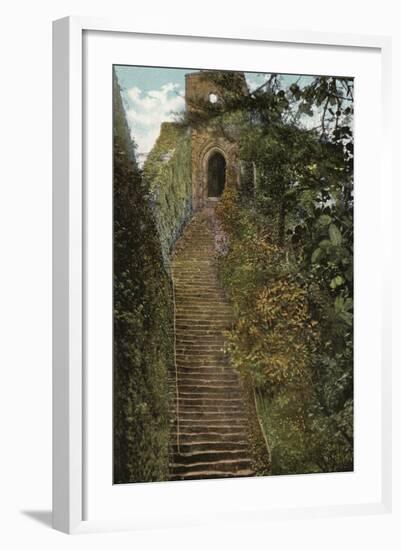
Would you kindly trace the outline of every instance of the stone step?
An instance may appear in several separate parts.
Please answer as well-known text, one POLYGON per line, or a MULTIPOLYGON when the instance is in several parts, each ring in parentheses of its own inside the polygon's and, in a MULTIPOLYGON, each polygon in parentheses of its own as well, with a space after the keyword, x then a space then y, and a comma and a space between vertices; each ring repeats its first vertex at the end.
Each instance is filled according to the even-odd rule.
POLYGON ((180 335, 176 335, 176 347, 180 346, 189 347, 199 347, 206 348, 210 346, 217 346, 224 347, 225 341, 221 333, 219 334, 214 333, 208 334, 202 334, 201 332, 196 336, 191 335, 187 335, 185 329, 184 331, 180 331, 180 335))
POLYGON ((175 388, 177 383, 181 389, 188 390, 187 386, 191 386, 202 389, 209 387, 222 387, 227 388, 227 391, 238 388, 239 381, 237 375, 229 373, 228 372, 221 375, 215 375, 211 374, 207 377, 196 374, 184 375, 178 372, 177 375, 177 381, 175 380, 171 382, 171 387, 175 388))
POLYGON ((196 214, 177 243, 173 256, 172 267, 175 295, 175 355, 176 371, 170 382, 171 390, 171 452, 170 461, 171 479, 196 479, 254 475, 251 466, 247 427, 247 418, 241 382, 238 374, 228 363, 228 356, 225 350, 225 331, 232 326, 232 312, 217 277, 217 268, 211 217, 213 208, 196 214))
POLYGON ((223 322, 217 322, 213 320, 204 322, 190 321, 177 321, 176 324, 177 338, 182 332, 188 339, 189 337, 198 338, 203 335, 222 334, 227 330, 231 329, 231 323, 223 322))
POLYGON ((182 428, 185 423, 191 424, 195 423, 199 424, 202 423, 214 425, 218 425, 221 424, 231 426, 235 426, 239 424, 246 425, 246 419, 245 414, 239 414, 236 412, 225 412, 191 411, 187 411, 179 410, 179 422, 182 428))
POLYGON ((200 279, 196 280, 194 279, 182 280, 174 278, 175 291, 185 290, 188 291, 193 291, 193 290, 205 292, 209 291, 216 292, 221 291, 221 287, 216 280, 208 279, 200 279))
POLYGON ((184 307, 177 305, 176 308, 176 319, 183 317, 190 316, 193 320, 202 319, 208 317, 213 319, 215 318, 230 321, 232 318, 229 309, 221 307, 217 308, 218 307, 198 306, 194 306, 189 304, 184 307))
MULTIPOLYGON (((195 371, 202 368, 209 368, 212 373, 214 368, 216 373, 223 372, 235 372, 229 364, 228 356, 222 351, 210 353, 192 353, 190 350, 185 353, 177 353, 175 354, 178 371, 181 367, 183 369, 183 373, 187 372, 187 368, 191 368, 195 371)), ((199 372, 203 372, 200 369, 199 372)))
POLYGON ((208 421, 212 422, 217 419, 226 420, 226 424, 231 424, 234 419, 246 421, 246 409, 243 407, 230 407, 218 406, 208 407, 207 405, 189 406, 179 403, 177 408, 171 409, 170 413, 171 417, 171 423, 174 424, 176 422, 181 423, 189 421, 193 422, 197 418, 203 422, 208 421))
POLYGON ((196 471, 189 472, 177 474, 172 474, 170 477, 171 480, 179 481, 190 480, 213 479, 221 479, 235 477, 251 477, 255 475, 253 471, 249 468, 244 469, 233 472, 217 470, 207 470, 207 471, 200 469, 196 471))
POLYGON ((211 400, 218 406, 232 400, 234 405, 238 402, 243 402, 242 393, 239 387, 220 390, 209 390, 205 388, 193 391, 187 391, 189 390, 180 386, 178 388, 178 393, 179 399, 183 402, 185 401, 189 403, 192 399, 194 402, 201 400, 207 402, 211 400))
POLYGON ((193 398, 189 399, 183 399, 179 398, 177 404, 175 400, 171 407, 178 411, 181 419, 186 414, 202 414, 202 413, 227 415, 228 414, 233 414, 237 416, 241 414, 245 416, 245 411, 243 403, 240 399, 237 403, 213 403, 213 399, 206 400, 193 398))
MULTIPOLYGON (((223 421, 207 422, 206 421, 201 423, 187 420, 179 420, 179 427, 178 431, 181 433, 190 434, 208 433, 219 434, 245 433, 247 426, 244 420, 238 421, 236 423, 233 421, 229 423, 223 421)), ((177 422, 174 420, 172 433, 177 432, 177 422)))
MULTIPOLYGON (((247 455, 249 452, 249 443, 246 441, 207 441, 201 440, 188 443, 184 443, 180 438, 178 446, 175 438, 170 448, 171 456, 177 455, 177 460, 182 458, 197 455, 201 456, 201 461, 208 454, 214 454, 217 458, 221 457, 221 453, 227 452, 228 453, 238 453, 243 452, 247 455)), ((228 454, 227 458, 233 458, 234 454, 228 454)), ((239 453, 234 456, 240 459, 239 453)), ((214 460, 216 459, 209 456, 210 460, 214 460)))
POLYGON ((210 359, 214 357, 219 359, 217 361, 224 360, 225 356, 228 360, 228 358, 224 351, 224 344, 220 345, 206 345, 202 346, 200 345, 196 347, 189 345, 185 346, 181 345, 175 348, 175 354, 177 358, 182 359, 182 357, 186 356, 195 360, 201 359, 203 358, 210 359))
POLYGON ((205 390, 193 392, 189 392, 179 386, 178 387, 178 396, 180 401, 183 402, 196 404, 201 401, 205 403, 213 402, 217 406, 221 406, 227 404, 232 404, 233 406, 243 402, 242 392, 239 389, 220 392, 214 392, 205 390))
POLYGON ((219 303, 224 297, 224 293, 218 288, 214 289, 210 289, 210 283, 214 284, 212 281, 208 281, 208 289, 199 289, 199 287, 195 288, 187 289, 181 286, 175 287, 175 300, 180 301, 184 300, 205 302, 219 303))
POLYGON ((176 349, 191 349, 195 350, 197 349, 216 350, 220 351, 224 348, 225 342, 224 338, 220 335, 202 335, 202 338, 198 337, 190 337, 186 336, 185 331, 181 331, 180 335, 176 337, 176 349))
MULTIPOLYGON (((221 434, 221 435, 237 433, 243 437, 244 432, 248 434, 248 430, 246 419, 238 419, 235 423, 231 418, 231 421, 224 420, 224 417, 221 421, 200 419, 197 423, 195 419, 187 420, 180 418, 176 418, 175 421, 170 422, 171 428, 171 433, 190 433, 194 435, 193 441, 200 434, 221 434)), ((247 434, 245 439, 249 439, 247 434)))
POLYGON ((177 448, 173 449, 170 455, 171 460, 182 465, 190 465, 194 463, 209 463, 215 461, 221 461, 225 460, 229 461, 234 460, 249 460, 249 450, 246 445, 242 447, 238 444, 234 444, 234 449, 216 449, 212 447, 201 450, 191 450, 184 451, 184 449, 192 446, 179 446, 179 453, 177 448))
MULTIPOLYGON (((221 383, 225 385, 233 383, 239 384, 239 377, 237 373, 227 367, 222 373, 218 372, 210 371, 202 375, 202 373, 197 370, 194 372, 177 371, 178 382, 181 384, 206 385, 206 384, 217 385, 221 383)), ((176 384, 175 376, 171 381, 171 383, 176 384)))
MULTIPOLYGON (((247 443, 247 436, 245 431, 240 431, 238 430, 225 433, 213 431, 197 432, 180 432, 178 436, 180 443, 184 445, 191 445, 202 444, 206 442, 211 442, 219 444, 222 443, 247 443)), ((177 432, 172 432, 171 437, 174 444, 177 440, 177 432)))
POLYGON ((193 336, 198 338, 200 334, 201 335, 205 334, 222 333, 226 330, 231 328, 231 322, 223 321, 218 321, 214 319, 206 320, 201 320, 198 319, 194 320, 176 320, 176 324, 177 338, 183 330, 187 336, 193 336))
POLYGON ((184 298, 176 298, 175 302, 176 306, 176 312, 184 311, 188 310, 193 311, 199 311, 200 309, 204 309, 207 311, 213 311, 217 313, 227 313, 231 315, 231 310, 226 306, 220 305, 216 299, 210 300, 198 298, 195 299, 191 298, 186 299, 184 298))
POLYGON ((214 368, 218 369, 219 367, 228 369, 232 368, 229 366, 228 359, 222 352, 218 353, 214 352, 209 354, 193 354, 188 352, 184 355, 185 354, 176 353, 176 363, 178 370, 182 369, 184 371, 185 368, 200 369, 203 367, 214 368))
POLYGON ((246 411, 243 404, 235 404, 225 405, 227 404, 214 405, 210 403, 190 402, 178 399, 178 406, 174 403, 171 410, 176 412, 181 419, 185 418, 185 414, 191 414, 195 415, 200 413, 219 414, 224 416, 232 414, 245 417, 246 411))
POLYGON ((171 470, 172 474, 192 473, 200 470, 207 471, 234 472, 246 469, 251 469, 251 460, 246 458, 244 459, 233 459, 206 461, 200 461, 188 463, 186 462, 175 462, 171 464, 171 470))
POLYGON ((229 326, 233 324, 233 320, 231 315, 223 314, 219 313, 212 316, 208 314, 207 319, 203 316, 199 315, 199 312, 196 313, 192 312, 177 311, 177 307, 175 311, 176 315, 175 319, 176 323, 176 326, 181 324, 184 325, 189 325, 191 328, 196 327, 204 327, 208 328, 214 327, 229 326))
POLYGON ((212 313, 208 311, 195 311, 188 310, 184 311, 176 311, 176 322, 184 321, 197 323, 215 321, 225 322, 228 324, 232 324, 232 319, 229 314, 220 312, 216 312, 212 313))
POLYGON ((207 403, 213 400, 216 406, 227 404, 231 401, 233 405, 243 401, 243 396, 241 388, 230 388, 229 390, 219 391, 209 391, 205 388, 197 391, 190 391, 181 388, 178 383, 178 397, 183 402, 185 401, 190 403, 192 399, 194 403, 201 400, 207 403))
POLYGON ((219 362, 214 362, 211 360, 206 361, 200 360, 199 361, 194 359, 194 364, 188 364, 182 361, 177 360, 177 367, 178 375, 187 375, 185 374, 205 376, 212 375, 219 375, 230 374, 235 373, 229 365, 223 364, 219 362))
POLYGON ((210 380, 202 383, 194 384, 193 381, 186 381, 179 378, 179 386, 180 392, 187 393, 191 392, 201 394, 205 391, 211 394, 218 394, 225 393, 231 395, 233 391, 242 395, 241 390, 236 379, 233 379, 230 381, 223 380, 220 384, 212 384, 210 380))

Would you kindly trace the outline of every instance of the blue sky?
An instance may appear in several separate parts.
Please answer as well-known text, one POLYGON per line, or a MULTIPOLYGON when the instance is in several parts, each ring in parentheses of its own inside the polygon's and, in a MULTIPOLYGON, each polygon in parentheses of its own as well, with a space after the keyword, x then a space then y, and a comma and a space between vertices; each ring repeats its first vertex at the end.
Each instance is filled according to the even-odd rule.
MULTIPOLYGON (((184 96, 185 86, 185 74, 196 72, 196 69, 184 69, 126 66, 115 66, 117 76, 121 90, 128 123, 133 137, 138 147, 139 157, 143 160, 154 144, 159 134, 161 123, 165 121, 174 121, 177 113, 182 112, 185 106, 184 96)), ((254 89, 268 78, 270 74, 262 73, 244 73, 250 90, 254 89)), ((282 82, 285 87, 298 80, 299 75, 282 75, 282 82)), ((310 77, 304 76, 300 78, 304 84, 309 81, 310 77)))

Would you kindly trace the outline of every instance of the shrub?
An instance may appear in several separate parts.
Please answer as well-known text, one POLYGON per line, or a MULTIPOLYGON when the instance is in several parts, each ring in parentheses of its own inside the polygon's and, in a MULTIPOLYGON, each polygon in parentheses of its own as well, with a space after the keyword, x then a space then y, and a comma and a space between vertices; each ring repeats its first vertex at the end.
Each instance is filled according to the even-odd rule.
POLYGON ((226 189, 217 208, 217 214, 221 228, 225 231, 228 245, 219 258, 219 271, 222 282, 232 302, 236 316, 235 324, 227 335, 232 363, 244 377, 250 377, 257 393, 258 410, 272 450, 272 474, 306 473, 326 471, 342 471, 352 469, 352 395, 349 391, 352 378, 352 347, 344 344, 344 330, 349 332, 349 317, 346 313, 346 302, 327 293, 325 277, 313 278, 313 288, 308 274, 314 272, 315 267, 307 268, 289 246, 279 246, 274 240, 263 210, 258 209, 257 201, 243 202, 235 189, 226 189), (327 366, 327 350, 338 349, 327 366))

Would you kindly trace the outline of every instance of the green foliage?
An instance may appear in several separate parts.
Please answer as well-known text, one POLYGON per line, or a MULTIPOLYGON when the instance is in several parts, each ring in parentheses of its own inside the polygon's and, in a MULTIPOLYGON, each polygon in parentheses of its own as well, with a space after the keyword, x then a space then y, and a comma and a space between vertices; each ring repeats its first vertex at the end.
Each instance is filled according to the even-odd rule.
POLYGON ((168 370, 172 365, 173 350, 172 343, 172 320, 173 312, 170 280, 164 268, 159 238, 147 200, 147 191, 135 161, 134 152, 123 110, 119 87, 114 79, 114 111, 113 140, 114 172, 113 178, 114 238, 114 270, 113 303, 114 313, 113 386, 113 423, 114 483, 163 480, 168 476, 169 415, 168 370))
POLYGON ((235 201, 235 192, 227 188, 217 211, 223 228, 230 236, 230 243, 228 253, 220 259, 220 271, 223 282, 229 293, 237 315, 237 321, 232 331, 228 335, 231 359, 238 370, 251 373, 256 387, 280 388, 284 384, 290 383, 303 388, 308 380, 307 366, 309 354, 313 348, 314 332, 307 306, 307 294, 297 282, 290 263, 286 259, 281 249, 275 245, 256 223, 256 212, 235 201))
POLYGON ((155 145, 147 158, 144 168, 144 177, 147 183, 154 216, 162 248, 164 260, 167 266, 171 250, 183 227, 188 220, 191 213, 192 204, 191 161, 190 134, 183 125, 176 123, 163 123, 160 135, 155 145))
MULTIPOLYGON (((282 90, 274 74, 267 83, 242 103, 244 125, 241 132, 241 158, 256 165, 257 185, 252 194, 226 190, 218 209, 220 222, 228 238, 228 249, 220 258, 220 275, 235 308, 237 321, 228 336, 232 360, 239 371, 251 377, 258 392, 258 405, 272 451, 272 474, 350 470, 353 466, 353 205, 352 80, 317 77, 308 87, 302 89, 295 83, 287 90, 282 90), (304 117, 319 113, 321 121, 317 128, 305 129, 304 117)), ((237 112, 239 107, 238 99, 232 108, 237 112)))

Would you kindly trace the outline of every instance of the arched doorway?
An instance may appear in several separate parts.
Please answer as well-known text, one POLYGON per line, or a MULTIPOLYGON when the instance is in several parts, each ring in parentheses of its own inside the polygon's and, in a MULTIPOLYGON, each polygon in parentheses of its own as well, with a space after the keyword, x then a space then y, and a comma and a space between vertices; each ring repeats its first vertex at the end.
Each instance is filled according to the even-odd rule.
POLYGON ((210 156, 208 163, 208 173, 207 186, 208 198, 216 198, 220 197, 223 192, 225 184, 226 176, 226 162, 224 157, 220 152, 215 152, 210 156))

